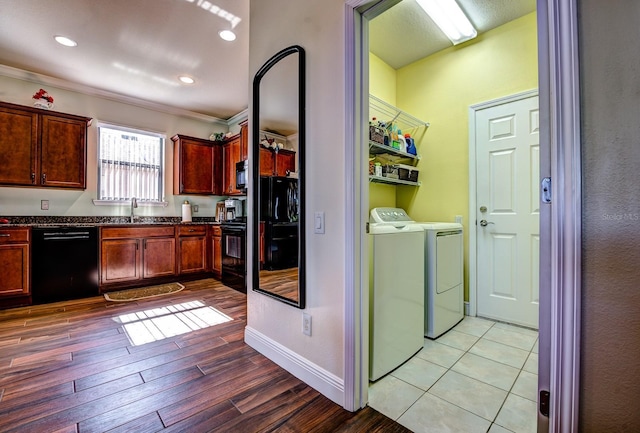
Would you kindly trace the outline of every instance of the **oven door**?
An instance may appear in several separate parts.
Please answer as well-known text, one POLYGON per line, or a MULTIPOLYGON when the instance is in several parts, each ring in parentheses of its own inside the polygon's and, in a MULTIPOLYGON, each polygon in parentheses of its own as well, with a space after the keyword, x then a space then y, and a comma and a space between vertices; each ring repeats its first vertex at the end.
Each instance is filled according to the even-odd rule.
POLYGON ((236 189, 241 190, 245 190, 247 186, 248 162, 249 161, 246 160, 236 163, 236 189))
POLYGON ((236 226, 228 226, 222 225, 221 229, 222 233, 222 283, 246 294, 246 227, 236 226))

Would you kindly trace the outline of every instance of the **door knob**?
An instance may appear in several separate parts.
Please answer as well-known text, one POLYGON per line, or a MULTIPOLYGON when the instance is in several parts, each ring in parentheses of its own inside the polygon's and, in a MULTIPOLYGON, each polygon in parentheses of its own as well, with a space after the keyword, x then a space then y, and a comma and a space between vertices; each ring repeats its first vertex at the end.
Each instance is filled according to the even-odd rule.
POLYGON ((494 224, 494 222, 488 222, 488 221, 484 219, 480 221, 480 225, 483 227, 485 227, 490 224, 494 224))

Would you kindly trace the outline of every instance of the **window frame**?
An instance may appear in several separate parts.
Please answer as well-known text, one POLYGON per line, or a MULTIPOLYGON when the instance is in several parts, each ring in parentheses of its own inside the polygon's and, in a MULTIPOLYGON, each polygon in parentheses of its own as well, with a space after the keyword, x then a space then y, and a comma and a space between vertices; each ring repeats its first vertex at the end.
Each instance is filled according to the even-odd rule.
POLYGON ((165 176, 166 172, 166 159, 165 155, 166 137, 166 133, 149 130, 145 130, 138 128, 105 122, 100 122, 95 126, 97 127, 96 154, 96 167, 97 171, 96 178, 96 198, 92 201, 95 206, 131 204, 131 199, 126 199, 112 200, 99 198, 101 195, 101 183, 102 171, 100 154, 101 148, 101 128, 107 128, 116 130, 123 133, 129 133, 145 135, 160 138, 160 152, 159 185, 159 200, 137 200, 138 206, 158 206, 165 207, 169 204, 166 200, 166 190, 165 186, 166 180, 165 176))

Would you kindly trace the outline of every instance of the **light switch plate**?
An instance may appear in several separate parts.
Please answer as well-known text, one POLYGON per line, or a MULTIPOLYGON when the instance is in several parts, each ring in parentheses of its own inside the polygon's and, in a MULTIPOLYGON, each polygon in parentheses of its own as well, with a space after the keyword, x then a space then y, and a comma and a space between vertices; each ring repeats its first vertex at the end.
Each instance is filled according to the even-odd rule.
POLYGON ((49 210, 49 200, 41 200, 41 210, 49 210))
POLYGON ((324 212, 315 212, 314 217, 314 233, 319 234, 324 234, 325 232, 325 223, 324 212))

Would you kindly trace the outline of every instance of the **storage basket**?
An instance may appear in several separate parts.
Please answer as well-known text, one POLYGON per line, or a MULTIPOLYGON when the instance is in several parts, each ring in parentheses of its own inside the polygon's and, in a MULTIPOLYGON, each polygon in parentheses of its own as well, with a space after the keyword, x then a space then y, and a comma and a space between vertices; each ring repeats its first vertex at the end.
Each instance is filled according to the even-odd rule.
POLYGON ((415 167, 407 165, 402 164, 398 164, 394 166, 397 167, 399 179, 408 181, 417 182, 418 178, 419 171, 415 167))
POLYGON ((383 176, 386 177, 395 179, 399 179, 399 170, 397 166, 395 165, 384 165, 383 168, 383 176))
POLYGON ((380 144, 384 144, 384 132, 383 128, 371 125, 369 127, 369 140, 380 144))

